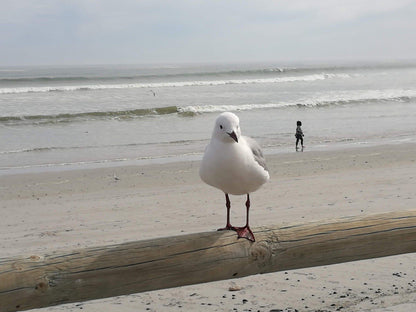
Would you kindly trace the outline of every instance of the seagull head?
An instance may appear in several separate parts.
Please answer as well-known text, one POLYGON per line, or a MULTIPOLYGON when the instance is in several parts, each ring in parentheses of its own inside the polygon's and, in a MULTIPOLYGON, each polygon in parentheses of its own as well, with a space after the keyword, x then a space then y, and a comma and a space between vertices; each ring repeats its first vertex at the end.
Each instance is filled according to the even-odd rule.
POLYGON ((224 142, 234 143, 238 143, 241 133, 239 125, 239 118, 234 114, 230 112, 224 112, 217 117, 213 133, 213 137, 220 140, 224 142))

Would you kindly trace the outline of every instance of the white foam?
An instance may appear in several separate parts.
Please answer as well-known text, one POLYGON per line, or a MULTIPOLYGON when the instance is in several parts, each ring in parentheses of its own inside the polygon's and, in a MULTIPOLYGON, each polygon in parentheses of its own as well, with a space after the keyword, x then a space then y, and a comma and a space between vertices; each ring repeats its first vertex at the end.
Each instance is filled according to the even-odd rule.
POLYGON ((296 82, 301 81, 313 81, 337 78, 348 78, 351 76, 347 74, 330 74, 320 73, 322 74, 317 74, 298 76, 277 77, 267 78, 237 79, 198 81, 161 82, 157 83, 143 83, 121 84, 107 84, 87 85, 65 86, 55 86, 33 87, 0 88, 0 94, 38 93, 49 92, 66 92, 88 90, 122 89, 139 88, 151 88, 174 87, 206 86, 215 86, 231 84, 251 84, 274 83, 296 82))
POLYGON ((325 105, 334 105, 362 101, 385 100, 399 100, 408 97, 416 97, 416 90, 406 90, 397 89, 393 90, 363 90, 343 91, 331 92, 323 94, 317 94, 314 96, 307 98, 298 100, 294 102, 267 103, 261 104, 222 105, 214 105, 177 107, 180 113, 208 113, 228 111, 243 111, 261 109, 268 109, 290 107, 300 106, 311 107, 315 107, 325 105))
POLYGON ((412 98, 416 97, 416 90, 396 89, 388 89, 384 90, 358 90, 336 91, 321 93, 314 96, 310 96, 307 98, 299 100, 299 105, 309 106, 313 106, 326 105, 347 103, 351 102, 366 101, 389 100, 401 100, 404 98, 412 98))
POLYGON ((214 112, 233 111, 241 111, 259 109, 276 108, 283 107, 291 105, 287 103, 269 103, 267 104, 253 104, 231 105, 214 105, 196 106, 178 107, 178 111, 181 113, 210 113, 214 112))

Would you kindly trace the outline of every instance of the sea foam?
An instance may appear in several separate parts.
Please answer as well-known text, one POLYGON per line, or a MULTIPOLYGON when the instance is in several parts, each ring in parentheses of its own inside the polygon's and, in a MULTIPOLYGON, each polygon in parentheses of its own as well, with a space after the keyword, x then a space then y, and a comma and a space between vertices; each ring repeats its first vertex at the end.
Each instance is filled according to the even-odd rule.
POLYGON ((266 78, 235 79, 215 80, 180 81, 172 82, 137 83, 119 84, 106 84, 63 86, 45 86, 39 87, 35 86, 29 87, 22 87, 0 88, 0 94, 38 93, 51 92, 63 92, 86 91, 90 91, 112 89, 150 88, 162 88, 202 86, 216 86, 232 84, 254 84, 277 83, 284 83, 304 81, 307 82, 337 78, 349 78, 351 75, 340 73, 341 74, 321 73, 320 74, 316 74, 297 76, 276 77, 266 78))

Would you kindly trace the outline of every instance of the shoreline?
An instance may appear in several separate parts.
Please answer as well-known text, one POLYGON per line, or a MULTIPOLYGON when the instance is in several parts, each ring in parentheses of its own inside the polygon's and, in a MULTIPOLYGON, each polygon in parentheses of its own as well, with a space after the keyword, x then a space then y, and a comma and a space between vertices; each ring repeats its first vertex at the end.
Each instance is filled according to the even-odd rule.
MULTIPOLYGON (((224 197, 221 192, 204 184, 198 177, 199 160, 172 163, 16 174, 0 176, 0 257, 40 255, 59 249, 76 249, 158 237, 217 230, 225 221, 224 197)), ((38 311, 73 311, 81 309, 88 311, 135 311, 139 310, 158 311, 230 311, 236 310, 269 311, 275 309, 286 311, 335 311, 342 307, 341 311, 384 311, 380 308, 396 306, 392 311, 408 311, 416 308, 416 253, 321 267, 251 276, 244 278, 176 288, 41 309, 38 311), (228 290, 234 283, 242 289, 233 293, 228 290)), ((289 224, 402 210, 416 209, 416 143, 406 143, 320 151, 308 151, 265 155, 272 180, 252 195, 251 226, 256 227, 269 224, 289 224)), ((231 196, 231 222, 237 226, 243 224, 245 216, 244 196, 231 196)))
MULTIPOLYGON (((199 151, 190 151, 184 154, 177 154, 157 156, 151 156, 136 158, 126 158, 102 160, 93 160, 73 162, 38 164, 27 165, 7 167, 0 167, 0 177, 19 174, 35 174, 45 172, 52 172, 88 170, 94 169, 113 168, 133 166, 161 165, 165 164, 202 160, 203 152, 199 151)), ((406 136, 399 138, 388 138, 383 140, 371 141, 358 141, 354 142, 342 141, 329 144, 325 143, 305 147, 305 152, 323 152, 350 149, 365 148, 388 145, 412 144, 416 144, 416 139, 406 136)), ((274 157, 275 155, 290 154, 294 151, 294 144, 289 147, 288 145, 276 147, 266 146, 263 150, 266 157, 274 157)))

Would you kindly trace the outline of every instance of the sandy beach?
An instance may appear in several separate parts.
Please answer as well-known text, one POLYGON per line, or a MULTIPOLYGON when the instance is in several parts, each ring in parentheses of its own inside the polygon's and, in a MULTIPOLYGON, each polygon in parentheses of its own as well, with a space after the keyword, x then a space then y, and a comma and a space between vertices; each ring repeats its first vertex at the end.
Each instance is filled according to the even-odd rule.
MULTIPOLYGON (((0 176, 0 257, 41 254, 60 249, 74 249, 197 232, 214 231, 225 224, 224 194, 200 181, 198 173, 199 161, 80 170, 54 171, 0 176)), ((400 311, 416 311, 416 253, 398 256, 313 268, 253 276, 239 279, 176 288, 41 309, 35 311, 175 311, 400 311), (240 289, 230 292, 230 287, 240 289)), ((252 227, 274 224, 299 223, 345 216, 358 216, 384 212, 416 209, 416 144, 402 144, 366 147, 348 147, 330 151, 309 151, 294 153, 270 155, 266 158, 272 180, 251 196, 252 207, 250 215, 252 227)), ((231 196, 233 225, 243 225, 245 216, 244 197, 231 196)))

